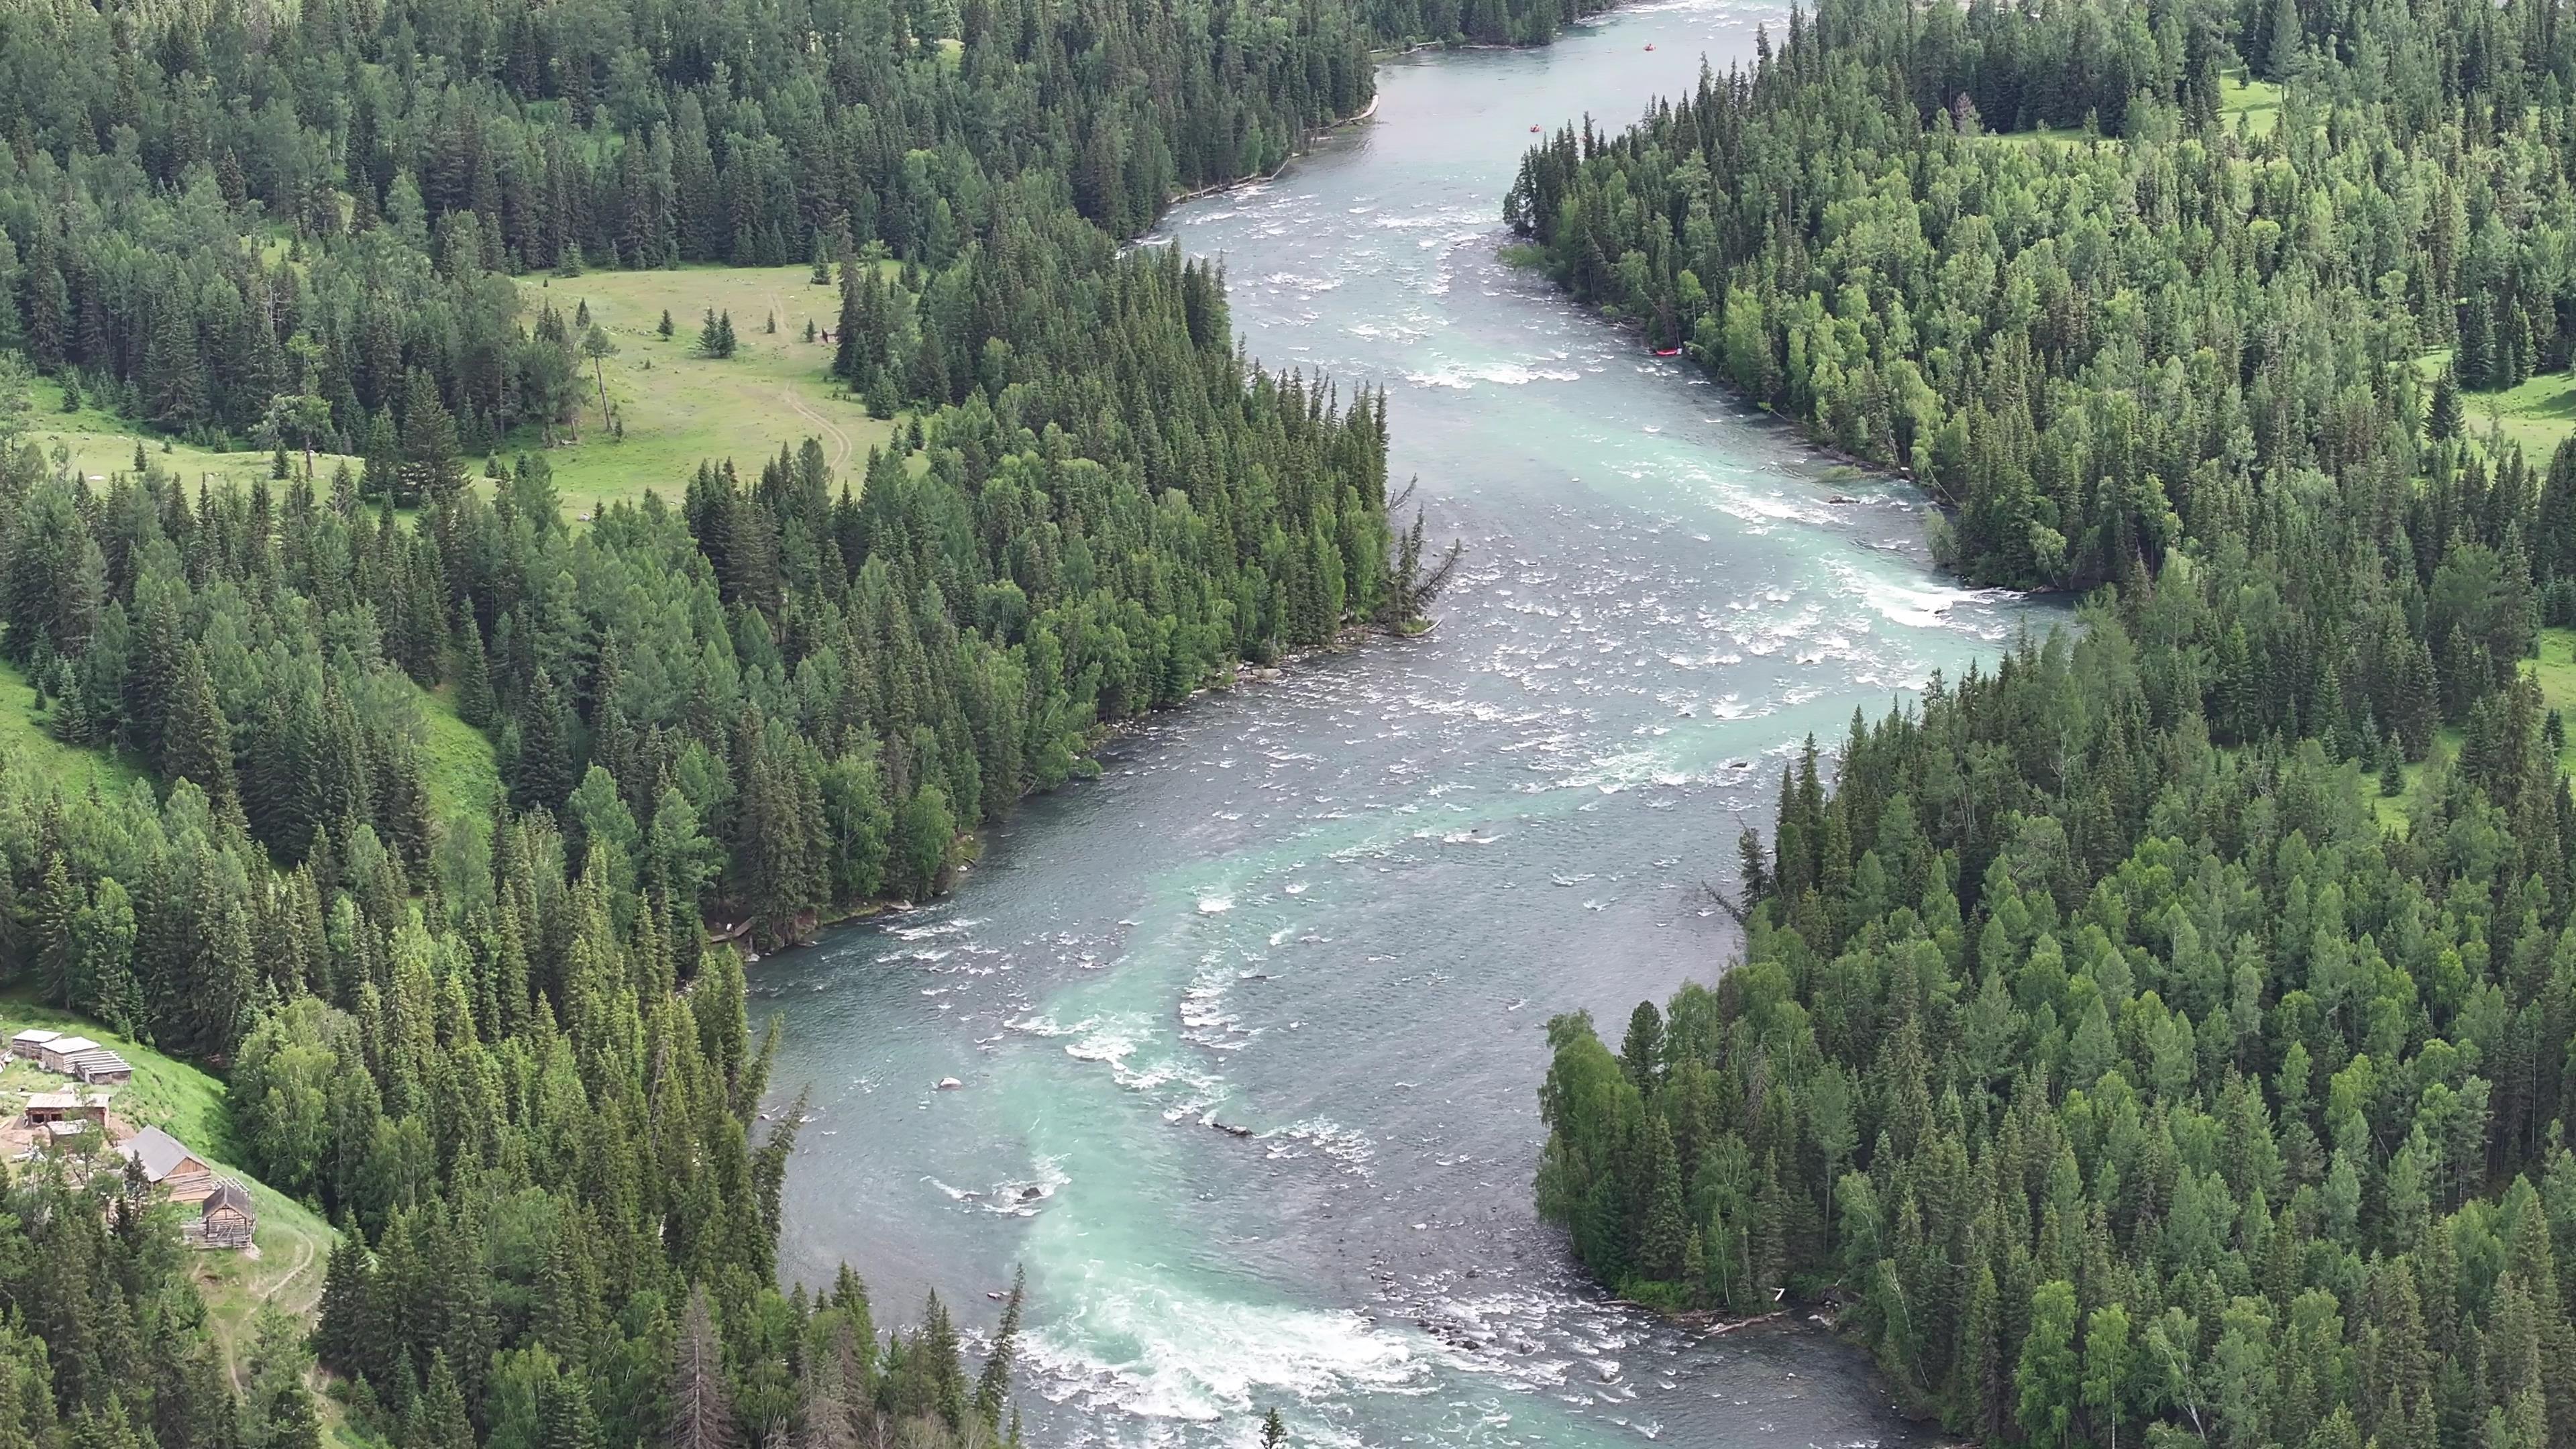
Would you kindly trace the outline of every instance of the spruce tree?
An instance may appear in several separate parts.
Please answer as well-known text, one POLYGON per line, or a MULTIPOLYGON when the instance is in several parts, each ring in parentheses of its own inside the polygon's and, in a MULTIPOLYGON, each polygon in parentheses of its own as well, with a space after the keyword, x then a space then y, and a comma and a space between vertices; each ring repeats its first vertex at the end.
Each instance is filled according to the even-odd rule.
POLYGON ((565 799, 574 784, 574 727, 571 714, 550 674, 540 671, 518 716, 520 746, 513 776, 512 797, 522 808, 555 808, 565 799))
POLYGON ((214 687, 198 651, 191 645, 185 652, 162 743, 158 767, 167 778, 195 781, 220 809, 236 799, 231 729, 215 696, 214 687))
POLYGON ((999 1433, 1002 1426, 1002 1411, 1008 1405, 1009 1385, 1015 1355, 1025 1289, 1024 1272, 1015 1271, 1013 1284, 975 1388, 972 1403, 975 1414, 987 1428, 999 1433))

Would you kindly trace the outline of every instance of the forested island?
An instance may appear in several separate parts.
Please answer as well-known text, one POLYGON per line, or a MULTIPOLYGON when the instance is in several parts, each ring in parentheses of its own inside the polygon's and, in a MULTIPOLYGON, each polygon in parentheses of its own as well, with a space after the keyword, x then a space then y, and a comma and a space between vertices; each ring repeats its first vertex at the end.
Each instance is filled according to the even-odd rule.
POLYGON ((2020 648, 1789 767, 1767 839, 1746 831, 1727 898, 1745 923, 1740 964, 1630 1018, 1614 1054, 1582 1016, 1554 1022, 1538 1198, 1600 1282, 1674 1310, 1831 1302, 1910 1405, 1987 1444, 2541 1449, 2576 1441, 2575 832, 2561 717, 2543 706, 2534 647, 2576 609, 2576 446, 2527 455, 2508 389, 2567 367, 2576 332, 2569 163, 2576 34, 2557 4, 1923 6, 1829 0, 1744 68, 1704 78, 1624 133, 1566 129, 1529 153, 1507 214, 1554 278, 1843 453, 1907 472, 1953 509, 1936 547, 1970 581, 2081 594, 2080 627, 2020 648))
POLYGON ((1354 627, 1409 623, 1437 571, 1388 519, 1383 397, 1257 366, 1238 352, 1217 268, 1127 242, 1180 193, 1266 172, 1371 96, 1373 49, 1411 41, 1540 42, 1579 12, 1574 3, 1053 6, 1022 0, 462 5, 455 0, 222 0, 204 5, 36 3, 0 13, 0 703, 0 962, 14 1014, 123 1043, 135 1084, 0 1187, 0 1436, 37 1449, 561 1448, 1013 1443, 1014 1296, 976 1374, 935 1296, 911 1329, 881 1336, 863 1284, 781 1288, 778 1199, 801 1109, 767 1110, 774 1045, 747 1030, 742 950, 796 941, 839 912, 946 889, 968 832, 1075 773, 1104 729, 1354 627), (654 421, 610 393, 607 362, 719 370, 809 345, 780 398, 815 421, 749 455, 607 465, 631 492, 575 511, 558 492, 549 448, 587 438, 585 466, 654 421), (201 1295, 159 1165, 106 1139, 147 1121, 257 1188, 204 1200, 307 1224, 306 1263, 201 1295), (604 272, 716 287, 711 267, 810 270, 804 316, 606 327, 577 285, 604 272), (131 457, 36 440, 57 419, 81 437, 130 434, 131 457), (845 421, 814 413, 795 385, 828 378, 845 421), (254 448, 257 477, 217 467, 254 448))

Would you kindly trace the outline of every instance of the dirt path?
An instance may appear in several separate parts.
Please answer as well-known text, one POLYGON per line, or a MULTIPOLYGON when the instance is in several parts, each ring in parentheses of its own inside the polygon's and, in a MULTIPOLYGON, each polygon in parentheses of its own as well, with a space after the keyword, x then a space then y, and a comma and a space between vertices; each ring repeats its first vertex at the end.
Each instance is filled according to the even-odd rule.
POLYGON ((316 1255, 314 1240, 308 1237, 298 1239, 296 1261, 272 1282, 263 1287, 254 1289, 254 1296, 263 1301, 270 1301, 310 1267, 316 1255))
MULTIPOLYGON (((791 382, 783 384, 781 398, 799 417, 814 425, 829 442, 827 464, 836 475, 845 475, 853 452, 853 445, 848 435, 825 415, 813 407, 791 382)), ((784 310, 781 295, 774 291, 768 294, 773 316, 784 310)))

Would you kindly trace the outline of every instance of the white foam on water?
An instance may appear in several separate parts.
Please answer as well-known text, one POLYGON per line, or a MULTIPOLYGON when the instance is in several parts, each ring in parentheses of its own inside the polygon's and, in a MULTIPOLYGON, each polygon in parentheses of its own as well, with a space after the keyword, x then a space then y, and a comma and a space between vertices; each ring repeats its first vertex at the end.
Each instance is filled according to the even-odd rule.
POLYGON ((1058 1297, 1081 1306, 1032 1334, 1025 1348, 1038 1392, 1051 1402, 1152 1420, 1210 1423, 1249 1414, 1284 1397, 1308 1404, 1337 1403, 1362 1393, 1428 1393, 1432 1386, 1429 1362, 1406 1338, 1379 1328, 1360 1313, 1219 1301, 1152 1283, 1100 1283, 1101 1264, 1088 1269, 1094 1280, 1058 1297))
POLYGON ((1199 914, 1206 915, 1220 914, 1232 909, 1234 902, 1230 895, 1213 895, 1198 899, 1196 908, 1199 914))
POLYGON ((956 918, 917 926, 888 928, 888 934, 905 941, 916 941, 944 935, 960 934, 984 923, 978 918, 956 918))
POLYGON ((1917 628, 1960 628, 1966 625, 1954 612, 1962 604, 1995 604, 2011 602, 2023 597, 2010 590, 1953 588, 1927 577, 1909 576, 1904 581, 1865 573, 1848 565, 1838 563, 1831 566, 1848 591, 1857 595, 1866 606, 1893 623, 1917 628))
POLYGON ((1365 1176, 1376 1151, 1374 1142, 1364 1134, 1329 1118, 1315 1116, 1260 1134, 1271 1145, 1267 1155, 1275 1160, 1301 1157, 1311 1149, 1339 1163, 1348 1171, 1365 1176))

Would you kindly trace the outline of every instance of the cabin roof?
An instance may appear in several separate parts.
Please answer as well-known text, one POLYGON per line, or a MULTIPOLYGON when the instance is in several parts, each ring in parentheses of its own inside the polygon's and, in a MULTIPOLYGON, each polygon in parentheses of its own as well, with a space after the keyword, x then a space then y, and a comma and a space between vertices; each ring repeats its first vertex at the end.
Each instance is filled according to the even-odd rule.
POLYGON ((254 1211, 248 1192, 239 1183, 226 1179, 219 1182, 215 1189, 203 1202, 200 1216, 210 1216, 220 1208, 228 1208, 246 1215, 252 1215, 254 1211))
POLYGON ((135 1134, 118 1145, 118 1151, 141 1163, 149 1180, 158 1183, 194 1155, 182 1145, 159 1127, 149 1127, 135 1134))
POLYGON ((15 1033, 11 1040, 13 1044, 39 1045, 51 1042, 60 1036, 60 1032, 39 1028, 28 1028, 15 1033))

